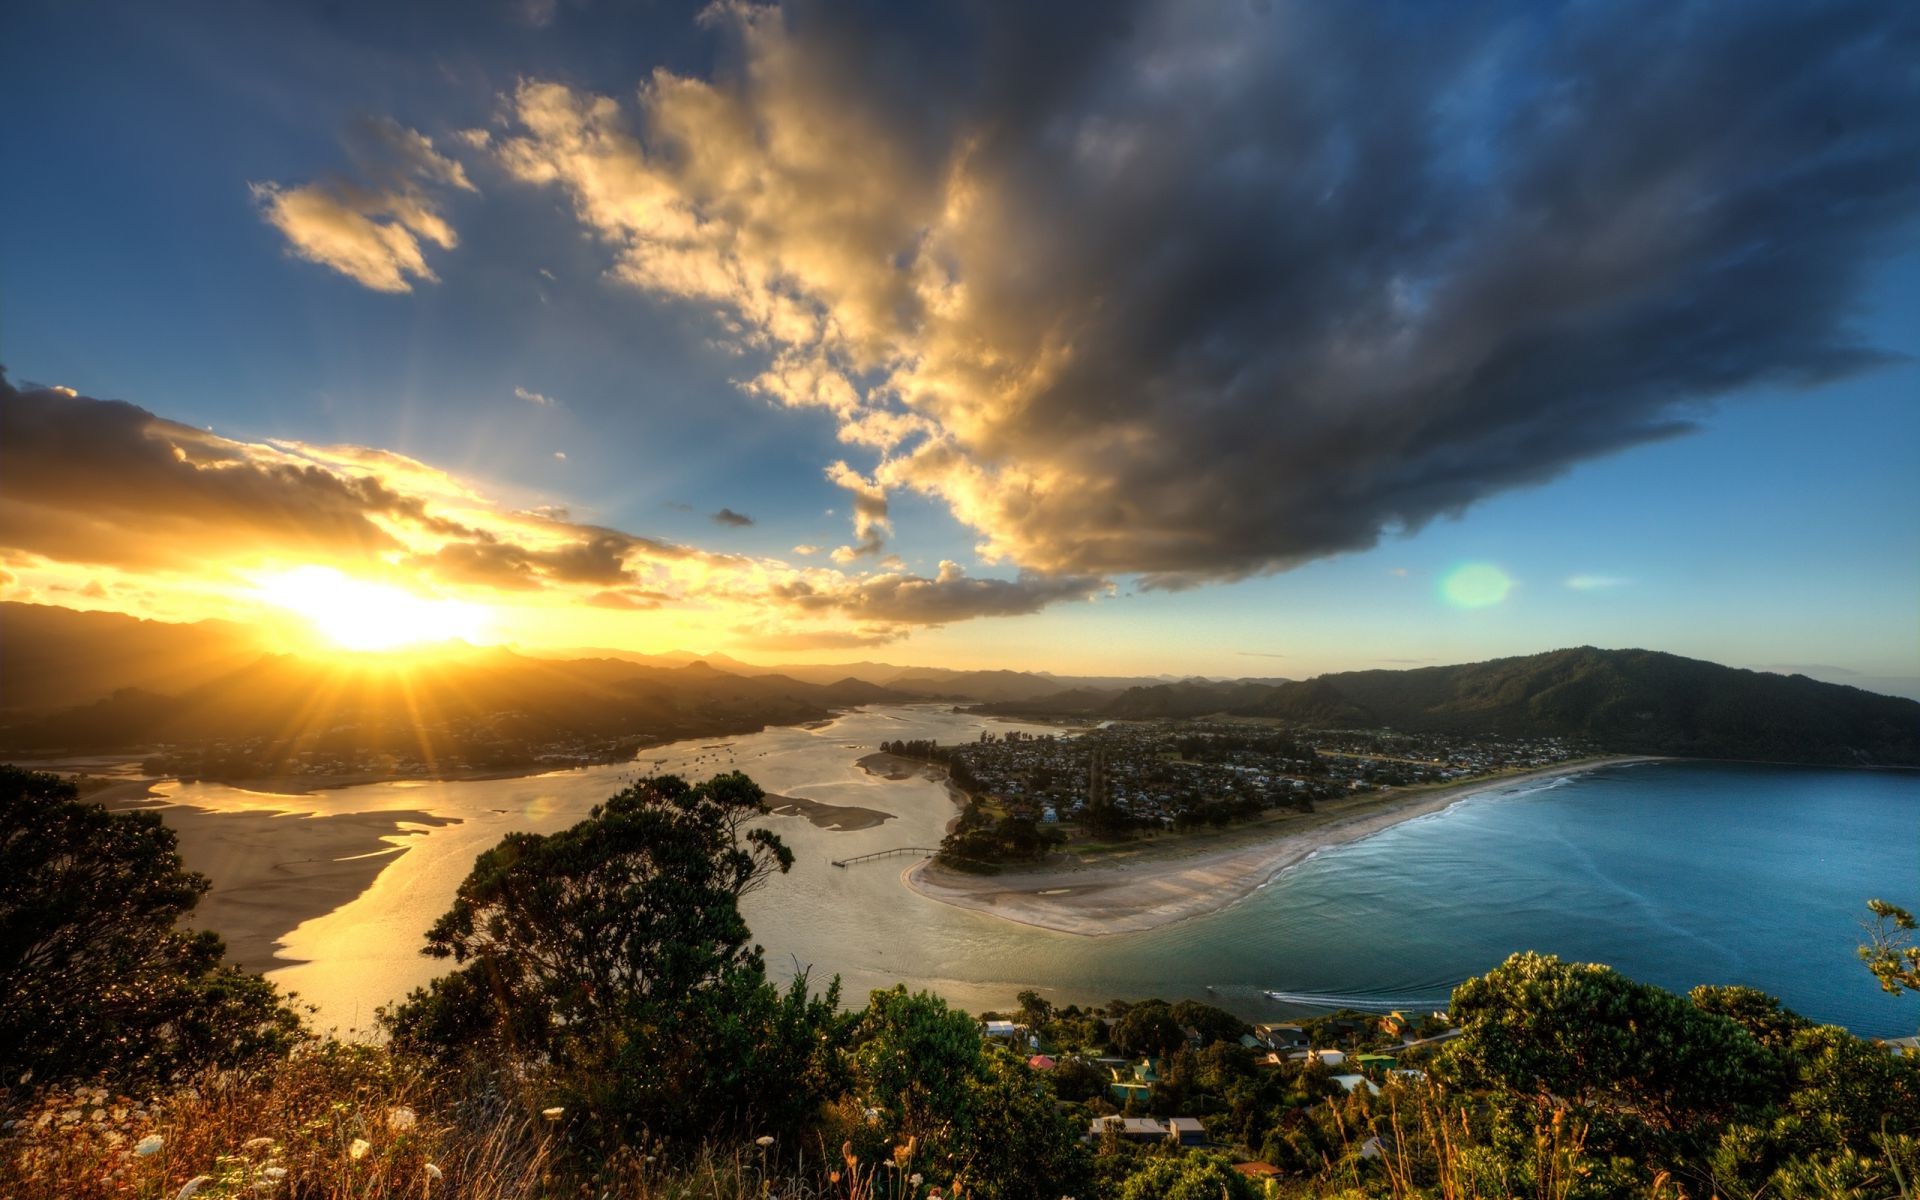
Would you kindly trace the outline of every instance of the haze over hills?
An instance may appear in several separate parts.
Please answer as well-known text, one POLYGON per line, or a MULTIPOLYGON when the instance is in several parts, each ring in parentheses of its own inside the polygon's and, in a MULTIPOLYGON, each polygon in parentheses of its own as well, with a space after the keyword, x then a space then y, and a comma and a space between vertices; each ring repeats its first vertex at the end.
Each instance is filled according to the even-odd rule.
POLYGON ((850 678, 882 686, 894 691, 940 699, 964 699, 983 702, 1014 701, 1055 695, 1063 689, 1078 688, 1107 692, 1133 687, 1148 687, 1177 681, 1175 676, 1064 676, 1045 671, 967 670, 866 661, 829 664, 804 664, 773 667, 749 663, 721 653, 699 655, 688 652, 672 652, 655 655, 595 647, 543 652, 527 652, 530 656, 548 658, 613 658, 652 665, 683 666, 693 662, 704 662, 719 669, 744 676, 778 674, 812 683, 828 683, 850 678))
POLYGON ((1303 681, 1079 679, 1015 671, 958 671, 863 662, 774 670, 722 656, 599 654, 590 658, 536 658, 498 647, 447 646, 422 659, 333 654, 318 658, 260 652, 245 627, 217 622, 178 625, 33 605, 0 603, 0 638, 8 657, 0 749, 13 753, 122 751, 155 745, 248 744, 408 755, 420 761, 510 762, 563 745, 615 756, 647 742, 736 732, 823 719, 840 707, 926 699, 979 703, 986 712, 1041 717, 1143 720, 1230 714, 1325 728, 1360 727, 1472 735, 1577 737, 1614 751, 1834 763, 1920 765, 1920 703, 1805 678, 1742 670, 1653 651, 1580 648, 1458 666, 1334 673, 1303 681))

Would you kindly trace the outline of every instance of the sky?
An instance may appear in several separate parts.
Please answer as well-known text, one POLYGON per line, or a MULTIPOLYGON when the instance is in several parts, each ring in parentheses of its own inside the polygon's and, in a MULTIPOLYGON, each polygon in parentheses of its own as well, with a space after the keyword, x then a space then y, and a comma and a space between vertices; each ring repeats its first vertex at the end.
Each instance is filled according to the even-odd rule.
POLYGON ((1573 645, 1637 646, 1920 695, 1920 91, 1911 5, 1743 3, 695 5, 519 0, 430 5, 15 2, 0 13, 0 365, 0 585, 9 597, 174 620, 302 613, 336 638, 409 641, 445 635, 525 647, 719 651, 763 662, 865 660, 1083 673, 1301 677, 1329 670, 1467 661, 1573 645))

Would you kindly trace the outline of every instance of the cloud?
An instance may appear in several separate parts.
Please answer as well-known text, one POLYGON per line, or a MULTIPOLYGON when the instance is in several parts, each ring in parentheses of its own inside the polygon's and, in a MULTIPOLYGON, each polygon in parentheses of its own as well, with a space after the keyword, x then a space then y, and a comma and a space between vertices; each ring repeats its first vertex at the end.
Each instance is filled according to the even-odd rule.
POLYGON ((35 583, 78 588, 104 569, 122 573, 111 599, 157 591, 188 599, 209 592, 253 594, 251 580, 293 568, 325 565, 361 577, 497 604, 589 607, 634 612, 671 609, 724 631, 751 617, 761 634, 822 633, 822 625, 890 641, 915 626, 1031 612, 1052 603, 1092 598, 1100 581, 1022 576, 1011 580, 969 578, 950 562, 932 580, 901 571, 855 575, 833 568, 710 550, 573 519, 565 506, 511 509, 491 501, 475 483, 392 451, 360 446, 243 442, 162 418, 134 405, 45 388, 18 389, 0 375, 0 563, 30 565, 35 583))
POLYGON ((815 545, 802 543, 791 548, 793 554, 804 557, 810 557, 821 553, 822 548, 815 545))
POLYGON ((516 386, 513 394, 519 399, 539 407, 554 407, 558 402, 551 397, 539 392, 516 386))
POLYGON ((744 630, 731 642, 736 648, 769 652, 791 652, 817 650, 841 650, 874 647, 898 641, 907 635, 907 630, 885 630, 877 632, 822 630, 768 633, 744 630))
MULTIPOLYGON (((732 66, 708 79, 655 70, 632 106, 557 83, 527 80, 513 93, 494 153, 516 179, 558 190, 608 253, 614 279, 724 317, 720 326, 767 365, 744 386, 774 403, 824 413, 873 466, 833 468, 878 500, 902 488, 937 499, 977 533, 983 557, 1060 575, 1139 573, 1147 586, 1178 586, 1287 568, 1455 514, 1492 494, 1549 480, 1583 460, 1690 431, 1705 402, 1759 384, 1815 384, 1882 361, 1847 326, 1862 273, 1920 204, 1920 78, 1906 67, 1918 19, 1910 4, 1572 5, 1544 17, 1529 9, 1156 3, 980 6, 946 14, 798 1, 783 9, 724 4, 707 10, 732 66)), ((878 554, 885 510, 856 530, 840 561, 878 554)))
POLYGON ((755 519, 749 515, 737 512, 729 508, 724 507, 710 515, 710 519, 718 524, 735 528, 751 526, 755 524, 755 519))
POLYGON ((1569 589, 1579 591, 1611 590, 1631 585, 1632 581, 1623 577, 1592 574, 1577 574, 1567 578, 1564 585, 1569 589))
POLYGON ((830 556, 837 563, 850 563, 862 557, 879 556, 884 549, 885 537, 892 532, 887 495, 877 483, 864 477, 843 461, 836 461, 827 468, 826 475, 831 482, 849 492, 853 500, 853 527, 856 544, 837 547, 830 556))
POLYGON ((564 451, 554 451, 552 457, 557 461, 566 461, 568 456, 564 451))
POLYGON ((458 244, 456 234, 442 214, 433 193, 437 189, 475 190, 461 164, 436 152, 429 138, 388 118, 359 120, 349 127, 345 141, 355 169, 353 177, 343 176, 292 186, 267 181, 249 186, 264 219, 285 236, 294 255, 333 269, 371 289, 391 293, 408 293, 415 282, 438 282, 426 261, 423 243, 450 250, 458 244))
POLYGON ((893 572, 844 579, 827 586, 808 578, 774 588, 774 595, 801 612, 839 613, 864 622, 894 625, 940 625, 982 616, 1009 616, 1030 614, 1060 601, 1087 601, 1106 589, 1105 581, 1088 577, 1060 577, 1024 572, 1013 580, 969 577, 957 563, 943 560, 934 579, 893 572))

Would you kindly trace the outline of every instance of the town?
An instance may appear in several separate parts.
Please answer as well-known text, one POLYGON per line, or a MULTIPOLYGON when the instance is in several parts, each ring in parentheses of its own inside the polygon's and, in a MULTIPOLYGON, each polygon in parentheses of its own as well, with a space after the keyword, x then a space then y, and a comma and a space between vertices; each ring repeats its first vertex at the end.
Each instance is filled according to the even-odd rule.
POLYGON ((1133 723, 1108 722, 1080 731, 1045 734, 984 732, 977 742, 947 747, 924 742, 882 743, 883 752, 947 764, 954 787, 965 798, 966 812, 950 836, 942 860, 950 866, 1030 859, 1067 845, 1095 845, 1148 832, 1180 832, 1223 827, 1282 812, 1310 813, 1326 803, 1389 789, 1444 785, 1553 765, 1593 754, 1594 748, 1572 739, 1414 735, 1385 730, 1310 731, 1222 719, 1133 723))

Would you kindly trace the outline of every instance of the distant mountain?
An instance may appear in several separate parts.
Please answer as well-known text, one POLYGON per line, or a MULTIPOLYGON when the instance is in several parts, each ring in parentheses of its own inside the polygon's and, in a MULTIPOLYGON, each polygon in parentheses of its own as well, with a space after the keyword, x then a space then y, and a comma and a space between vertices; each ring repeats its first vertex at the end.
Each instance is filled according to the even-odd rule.
POLYGON ((752 664, 724 654, 696 655, 684 652, 669 652, 655 655, 599 648, 573 648, 537 653, 538 658, 614 658, 646 665, 681 666, 700 661, 730 673, 745 676, 784 675, 805 682, 824 684, 853 679, 929 699, 986 702, 1032 699, 1050 695, 1068 688, 1082 688, 1110 693, 1171 682, 1171 677, 1135 676, 1101 677, 1062 676, 1046 672, 999 670, 961 670, 933 667, 915 667, 869 661, 845 663, 788 665, 776 667, 752 664))
POLYGON ((1920 765, 1920 703, 1808 678, 1737 669, 1656 651, 1580 648, 1457 666, 1336 673, 1270 687, 1251 683, 1183 683, 1128 691, 1109 698, 1078 691, 986 707, 989 712, 1126 719, 1199 716, 1216 713, 1274 717, 1317 727, 1388 727, 1413 732, 1579 737, 1614 751, 1708 757, 1848 764, 1920 765))
POLYGON ((41 710, 90 702, 127 687, 166 693, 195 687, 261 656, 261 648, 244 627, 218 620, 187 624, 143 620, 120 614, 14 602, 0 602, 0 710, 41 710))
POLYGON ((153 745, 295 741, 359 752, 382 751, 428 758, 484 742, 494 748, 544 746, 570 739, 655 740, 732 733, 826 718, 838 708, 913 698, 864 681, 844 678, 822 685, 775 674, 736 676, 698 660, 679 667, 650 666, 609 657, 560 661, 528 658, 503 649, 450 646, 426 660, 347 655, 311 657, 263 654, 238 626, 171 624, 11 603, 0 608, 0 673, 7 682, 8 709, 0 719, 0 753, 121 751, 153 745))

